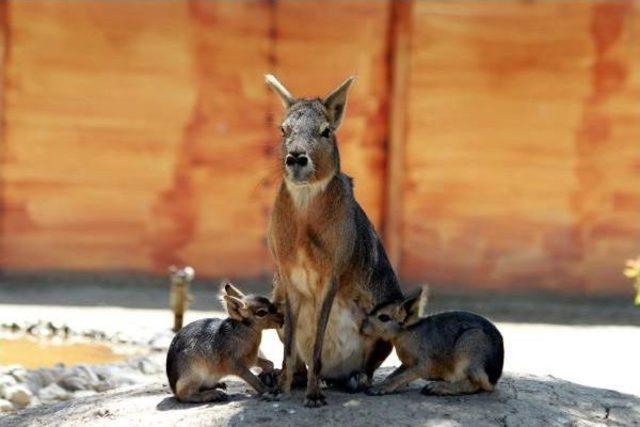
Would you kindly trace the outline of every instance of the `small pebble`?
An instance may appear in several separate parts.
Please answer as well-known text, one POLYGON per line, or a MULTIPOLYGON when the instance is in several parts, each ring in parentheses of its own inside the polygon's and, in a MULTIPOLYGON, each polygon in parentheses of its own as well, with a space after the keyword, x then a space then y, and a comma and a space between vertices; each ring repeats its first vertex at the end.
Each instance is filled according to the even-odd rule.
POLYGON ((343 405, 343 407, 355 407, 360 406, 361 402, 360 400, 355 399, 347 401, 343 405))
POLYGON ((27 406, 31 403, 32 395, 31 391, 26 387, 22 385, 16 385, 7 388, 4 393, 7 399, 14 405, 19 408, 23 408, 27 406))
POLYGON ((53 383, 39 390, 38 393, 39 398, 44 402, 48 402, 68 400, 72 397, 71 393, 70 393, 55 383, 53 383))
POLYGON ((13 412, 15 409, 10 401, 4 399, 0 399, 0 413, 7 412, 13 412))
POLYGON ((105 408, 102 408, 95 411, 95 415, 101 417, 107 417, 112 415, 112 414, 110 410, 105 408))

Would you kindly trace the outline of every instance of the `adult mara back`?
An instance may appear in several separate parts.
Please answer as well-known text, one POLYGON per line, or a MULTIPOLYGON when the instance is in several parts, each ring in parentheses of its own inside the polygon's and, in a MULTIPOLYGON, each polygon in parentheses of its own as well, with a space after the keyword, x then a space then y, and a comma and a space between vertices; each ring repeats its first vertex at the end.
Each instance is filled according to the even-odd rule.
POLYGON ((283 368, 279 381, 279 392, 289 393, 295 368, 306 365, 308 373, 305 406, 314 407, 326 404, 318 382, 323 379, 355 389, 367 388, 370 383, 373 373, 391 351, 392 345, 384 340, 367 338, 360 331, 363 315, 380 303, 402 297, 398 282, 377 234, 365 213, 354 197, 352 179, 341 172, 336 133, 344 117, 348 90, 354 79, 350 77, 325 98, 297 99, 273 75, 266 75, 266 82, 279 96, 286 110, 280 126, 281 135, 279 163, 281 167, 282 179, 274 204, 268 232, 270 250, 276 263, 275 299, 285 307, 285 322, 282 334, 285 350, 283 368))

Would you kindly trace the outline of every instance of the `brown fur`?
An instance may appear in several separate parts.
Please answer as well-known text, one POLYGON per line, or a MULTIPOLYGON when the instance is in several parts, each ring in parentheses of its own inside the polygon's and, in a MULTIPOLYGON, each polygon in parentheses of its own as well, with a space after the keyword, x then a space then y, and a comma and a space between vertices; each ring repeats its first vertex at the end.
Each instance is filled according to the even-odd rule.
POLYGON ((364 322, 362 329, 365 334, 388 339, 393 343, 402 365, 380 384, 368 390, 369 394, 378 395, 390 393, 416 379, 421 378, 434 381, 423 388, 422 394, 450 395, 474 393, 480 391, 491 391, 501 374, 503 365, 503 342, 500 334, 493 324, 483 317, 467 312, 452 312, 438 314, 420 319, 419 310, 421 297, 419 293, 408 298, 381 305, 372 311, 364 322))
POLYGON ((308 367, 306 406, 324 405, 324 399, 319 388, 319 378, 343 380, 353 376, 360 378, 364 372, 369 379, 392 348, 376 339, 367 339, 359 333, 362 314, 383 300, 400 295, 399 286, 376 234, 361 208, 354 199, 351 180, 341 172, 335 133, 343 117, 350 79, 324 99, 297 100, 274 77, 270 76, 266 80, 280 96, 287 110, 282 125, 283 135, 281 157, 283 179, 275 200, 268 233, 270 248, 276 263, 277 280, 274 296, 285 308, 285 325, 284 329, 285 359, 280 385, 281 392, 289 392, 296 359, 300 358, 308 367))
POLYGON ((248 368, 259 366, 267 376, 273 369, 273 364, 259 355, 259 349, 262 330, 275 328, 282 325, 283 316, 268 299, 254 295, 245 295, 229 283, 224 283, 222 298, 229 315, 228 319, 202 319, 191 323, 180 330, 173 339, 167 354, 166 368, 169 384, 177 399, 183 402, 195 402, 218 401, 226 399, 226 395, 219 389, 225 387, 218 381, 224 376, 235 375, 243 379, 262 396, 269 390, 248 368))

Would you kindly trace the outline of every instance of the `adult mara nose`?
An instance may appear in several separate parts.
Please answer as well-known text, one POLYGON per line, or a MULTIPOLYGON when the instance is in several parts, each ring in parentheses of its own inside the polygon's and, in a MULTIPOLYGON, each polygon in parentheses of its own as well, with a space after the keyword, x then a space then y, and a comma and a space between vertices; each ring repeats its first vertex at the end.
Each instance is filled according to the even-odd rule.
POLYGON ((305 152, 295 152, 293 151, 288 153, 285 160, 285 164, 290 167, 298 166, 305 167, 308 163, 308 158, 305 152))

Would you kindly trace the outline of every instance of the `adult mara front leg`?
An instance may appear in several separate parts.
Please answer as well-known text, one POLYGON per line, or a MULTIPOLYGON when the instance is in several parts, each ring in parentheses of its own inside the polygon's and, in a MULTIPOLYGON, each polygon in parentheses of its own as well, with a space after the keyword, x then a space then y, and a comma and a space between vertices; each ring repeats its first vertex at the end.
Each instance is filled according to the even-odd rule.
POLYGON ((319 379, 322 364, 321 357, 325 333, 332 305, 338 289, 338 281, 334 276, 330 281, 319 308, 320 309, 315 311, 319 313, 316 320, 316 330, 311 365, 308 371, 308 379, 307 388, 304 405, 308 407, 316 407, 326 405, 326 401, 324 395, 320 392, 319 379))

